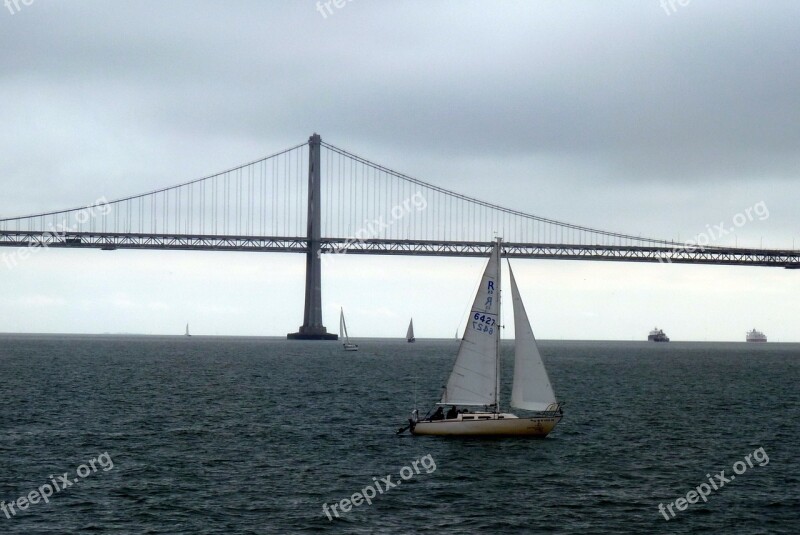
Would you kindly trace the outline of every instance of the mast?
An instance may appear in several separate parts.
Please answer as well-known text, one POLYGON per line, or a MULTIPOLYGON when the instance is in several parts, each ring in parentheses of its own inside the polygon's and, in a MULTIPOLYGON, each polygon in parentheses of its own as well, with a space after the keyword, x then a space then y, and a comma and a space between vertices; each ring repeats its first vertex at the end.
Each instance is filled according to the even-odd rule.
POLYGON ((501 319, 502 299, 501 268, 501 259, 502 247, 501 249, 502 238, 498 237, 496 240, 497 255, 496 259, 497 265, 497 297, 498 301, 497 312, 497 327, 498 331, 496 339, 496 359, 495 404, 495 409, 496 413, 500 413, 500 366, 501 356, 500 351, 501 343, 501 331, 502 323, 501 319))

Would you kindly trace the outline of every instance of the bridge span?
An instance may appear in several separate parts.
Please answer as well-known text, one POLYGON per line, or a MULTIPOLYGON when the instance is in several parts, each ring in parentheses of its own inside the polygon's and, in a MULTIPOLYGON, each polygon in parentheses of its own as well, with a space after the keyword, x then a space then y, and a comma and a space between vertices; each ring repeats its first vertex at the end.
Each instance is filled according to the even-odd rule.
MULTIPOLYGON (((566 260, 578 260, 755 266, 800 269, 800 252, 787 250, 721 247, 696 247, 672 245, 653 245, 649 246, 529 243, 503 242, 503 256, 510 258, 566 260)), ((308 253, 308 239, 304 237, 253 237, 206 235, 161 235, 114 233, 71 232, 58 235, 36 231, 0 231, 0 246, 23 247, 83 248, 107 250, 127 249, 136 250, 237 251, 293 253, 308 253)), ((442 241, 430 240, 320 238, 320 254, 384 255, 466 257, 487 257, 493 242, 442 241)))
MULTIPOLYGON (((169 187, 111 201, 102 199, 87 206, 0 219, 0 247, 33 248, 50 247, 113 250, 197 250, 302 253, 306 255, 305 313, 302 327, 288 337, 299 339, 337 339, 323 327, 321 312, 321 268, 323 255, 354 254, 487 257, 495 236, 503 236, 505 257, 520 258, 778 267, 800 269, 800 252, 794 250, 699 246, 608 231, 563 222, 507 208, 423 182, 326 143, 315 133, 307 142, 235 168, 169 187)), ((2 254, 0 264, 16 265, 20 256, 2 254)))

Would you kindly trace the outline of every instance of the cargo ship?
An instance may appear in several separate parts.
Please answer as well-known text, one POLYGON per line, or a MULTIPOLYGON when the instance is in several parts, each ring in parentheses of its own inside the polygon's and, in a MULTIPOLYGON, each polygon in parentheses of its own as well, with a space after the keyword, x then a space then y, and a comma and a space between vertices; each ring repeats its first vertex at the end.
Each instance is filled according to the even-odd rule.
POLYGON ((754 328, 753 330, 747 332, 746 341, 749 342, 767 342, 767 338, 763 332, 759 331, 754 328))
POLYGON ((655 342, 668 342, 671 340, 666 335, 662 329, 655 328, 648 334, 648 341, 655 342))

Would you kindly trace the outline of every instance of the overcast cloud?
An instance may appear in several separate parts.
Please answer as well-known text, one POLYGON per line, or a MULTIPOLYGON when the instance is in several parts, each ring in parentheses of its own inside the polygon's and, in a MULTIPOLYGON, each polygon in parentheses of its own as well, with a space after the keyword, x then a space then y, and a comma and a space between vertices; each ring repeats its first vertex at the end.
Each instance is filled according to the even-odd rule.
MULTIPOLYGON (((761 201, 769 208, 769 219, 750 223, 716 244, 791 248, 800 228, 795 204, 800 190, 800 4, 794 1, 692 1, 667 13, 658 0, 533 2, 348 2, 323 18, 314 1, 270 2, 145 1, 133 3, 36 0, 13 14, 0 8, 0 215, 7 216, 90 203, 100 196, 116 198, 191 179, 292 146, 318 131, 324 140, 421 179, 513 208, 588 226, 683 241, 761 201)), ((302 256, 223 253, 45 251, 15 270, 3 271, 0 331, 177 332, 190 320, 200 333, 278 335, 295 329, 302 319, 302 256), (287 304, 279 318, 264 318, 261 299, 287 304)), ((520 261, 520 285, 534 311, 534 329, 541 338, 628 338, 641 336, 657 322, 675 339, 742 339, 752 322, 776 339, 795 340, 797 273, 759 268, 668 266, 520 261)), ((326 323, 332 328, 339 304, 352 310, 347 319, 355 335, 401 335, 411 313, 419 336, 452 336, 482 263, 473 259, 350 258, 325 271, 326 323), (446 326, 437 319, 454 316, 446 326)))

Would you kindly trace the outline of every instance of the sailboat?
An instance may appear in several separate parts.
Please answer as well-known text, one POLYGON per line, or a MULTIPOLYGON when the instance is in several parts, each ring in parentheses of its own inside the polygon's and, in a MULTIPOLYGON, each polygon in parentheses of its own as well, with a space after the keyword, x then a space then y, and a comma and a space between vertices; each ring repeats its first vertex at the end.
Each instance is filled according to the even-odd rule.
POLYGON ((350 342, 344 317, 343 310, 344 309, 340 309, 340 324, 339 335, 340 339, 344 340, 343 345, 343 349, 346 351, 358 351, 358 345, 350 342))
POLYGON ((188 323, 186 324, 185 335, 187 337, 191 337, 191 335, 189 329, 189 325, 188 323))
POLYGON ((413 326, 413 318, 412 318, 409 324, 407 332, 406 337, 408 343, 414 343, 415 341, 413 326))
POLYGON ((421 419, 418 410, 414 410, 407 426, 398 430, 398 434, 408 429, 415 435, 466 436, 516 436, 543 437, 550 433, 563 416, 561 404, 557 402, 539 351, 509 263, 515 330, 515 358, 511 405, 516 408, 533 412, 528 415, 519 416, 501 411, 500 394, 500 274, 501 239, 495 244, 471 309, 470 316, 453 368, 435 412, 421 419), (445 416, 443 409, 446 406, 451 407, 445 416))

